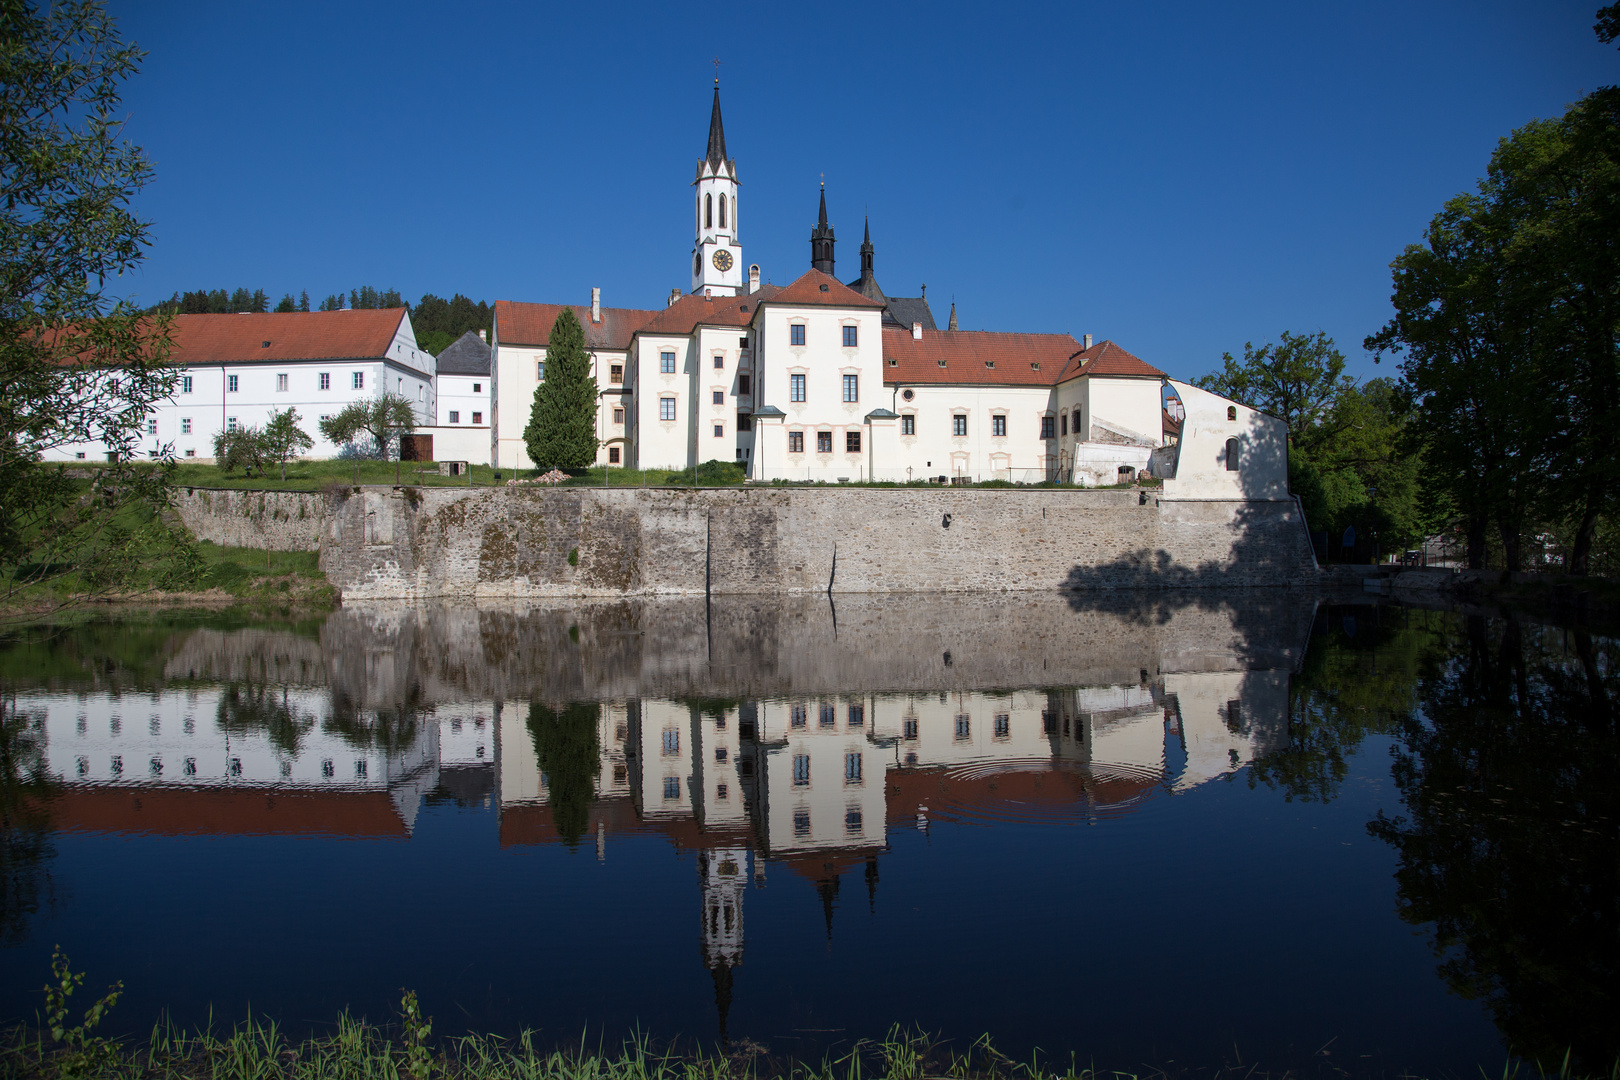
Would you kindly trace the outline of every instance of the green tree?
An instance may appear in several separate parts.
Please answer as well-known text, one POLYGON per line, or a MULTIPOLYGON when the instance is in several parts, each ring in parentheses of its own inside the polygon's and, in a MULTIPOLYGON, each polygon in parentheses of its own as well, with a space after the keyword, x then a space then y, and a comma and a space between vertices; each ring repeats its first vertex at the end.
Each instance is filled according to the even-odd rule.
POLYGON ((0 0, 0 573, 11 583, 42 583, 76 573, 90 590, 119 586, 139 575, 193 573, 189 542, 162 521, 173 461, 165 457, 156 469, 134 466, 151 407, 172 394, 179 374, 169 363, 168 314, 148 315, 105 294, 106 281, 138 266, 148 243, 148 225, 133 214, 129 204, 153 172, 144 152, 122 139, 119 88, 139 67, 141 51, 119 39, 113 19, 94 0, 57 0, 45 15, 24 0, 0 0), (91 483, 92 490, 41 463, 46 451, 83 442, 101 442, 110 458, 91 483))
POLYGON ((286 481, 286 466, 289 460, 296 460, 300 451, 307 450, 313 447, 313 439, 298 426, 299 417, 295 408, 290 407, 283 411, 273 411, 260 437, 266 458, 279 464, 281 479, 286 481))
POLYGON ((290 293, 286 293, 276 306, 274 310, 278 313, 291 313, 297 311, 297 306, 296 302, 290 293))
POLYGON ((250 478, 256 469, 262 474, 267 466, 266 444, 263 431, 255 426, 244 426, 218 432, 213 438, 213 452, 216 465, 228 475, 241 467, 250 478))
POLYGON ((403 397, 392 393, 386 393, 374 399, 353 402, 337 413, 320 421, 318 427, 326 438, 337 445, 352 444, 362 435, 370 437, 372 450, 386 461, 392 447, 397 455, 398 437, 415 429, 415 415, 412 403, 403 397))
POLYGON ((527 725, 533 742, 540 770, 545 774, 553 818, 559 834, 568 846, 575 847, 587 829, 589 806, 595 795, 595 783, 600 773, 600 752, 598 730, 600 706, 594 703, 572 703, 557 709, 533 702, 530 707, 527 725))
POLYGON ((333 295, 329 295, 320 303, 319 310, 323 312, 336 311, 344 310, 346 294, 340 293, 333 295))
POLYGON ((298 304, 297 311, 307 313, 311 310, 309 296, 307 291, 301 291, 298 304))
POLYGON ((1599 9, 1597 13, 1597 20, 1594 26, 1594 30, 1600 42, 1606 44, 1612 43, 1620 37, 1620 3, 1614 3, 1599 9))
POLYGON ((1199 387, 1270 414, 1286 422, 1290 436, 1296 440, 1322 421, 1343 393, 1355 384, 1343 374, 1346 359, 1324 333, 1294 335, 1284 330, 1278 344, 1265 343, 1258 349, 1246 342, 1241 365, 1230 353, 1223 354, 1223 370, 1193 381, 1199 387))
POLYGON ((539 468, 581 469, 594 462, 599 444, 596 435, 597 384, 590 370, 590 357, 586 347, 584 331, 572 309, 564 306, 551 329, 546 353, 545 377, 535 391, 530 420, 523 434, 530 458, 539 468))

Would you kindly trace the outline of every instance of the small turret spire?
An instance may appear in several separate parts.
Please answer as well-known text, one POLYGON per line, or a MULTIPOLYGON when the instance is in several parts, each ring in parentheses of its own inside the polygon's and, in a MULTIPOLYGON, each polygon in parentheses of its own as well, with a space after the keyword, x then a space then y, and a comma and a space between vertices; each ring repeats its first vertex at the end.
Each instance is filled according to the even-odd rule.
POLYGON ((959 329, 955 304, 953 299, 951 306, 947 330, 953 332, 958 331, 959 329))
POLYGON ((834 229, 828 222, 825 198, 825 185, 823 179, 821 187, 818 223, 812 231, 811 241, 812 249, 812 268, 832 276, 835 274, 834 246, 835 242, 834 229))

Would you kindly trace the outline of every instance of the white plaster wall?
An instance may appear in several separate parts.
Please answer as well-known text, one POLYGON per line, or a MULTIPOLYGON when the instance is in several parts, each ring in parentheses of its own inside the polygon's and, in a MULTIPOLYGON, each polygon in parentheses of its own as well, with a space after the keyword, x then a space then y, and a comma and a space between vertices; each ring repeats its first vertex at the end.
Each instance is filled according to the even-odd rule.
POLYGON ((1186 383, 1170 381, 1187 410, 1178 447, 1175 478, 1164 481, 1165 499, 1213 499, 1288 500, 1286 425, 1282 421, 1186 383), (1238 470, 1227 469, 1227 440, 1236 439, 1241 450, 1238 470))
MULTIPOLYGON (((1101 418, 1148 437, 1155 446, 1162 442, 1162 411, 1161 380, 1142 378, 1085 377, 1078 381, 1090 384, 1088 425, 1101 418)), ((1082 438, 1090 438, 1089 428, 1079 433, 1082 438)))
POLYGON ((635 424, 636 465, 641 468, 683 469, 692 461, 698 417, 694 411, 694 386, 700 376, 697 342, 693 337, 669 335, 638 335, 635 342, 636 366, 632 417, 635 424), (666 397, 675 399, 675 420, 660 421, 660 399, 666 397), (661 354, 664 350, 675 353, 675 372, 661 372, 661 354))
POLYGON ((437 375, 437 425, 444 426, 453 424, 488 427, 491 422, 490 410, 492 397, 491 378, 487 375, 437 375), (453 409, 459 417, 453 421, 449 414, 453 409))
POLYGON ((856 308, 793 307, 762 302, 754 323, 757 347, 755 407, 774 406, 786 414, 786 421, 766 421, 764 453, 755 452, 752 478, 836 481, 840 478, 865 479, 868 469, 864 414, 890 405, 891 394, 883 385, 880 311, 856 308), (857 375, 860 401, 842 401, 842 375, 857 375), (806 401, 792 402, 790 375, 806 375, 806 401), (789 325, 799 321, 806 325, 805 346, 792 346, 789 325), (846 349, 841 345, 843 325, 856 325, 858 346, 846 349), (804 452, 788 454, 788 433, 796 431, 804 434, 804 452), (832 452, 818 453, 816 435, 823 431, 832 433, 832 452), (859 430, 863 438, 860 452, 848 452, 846 433, 859 430))
POLYGON ((1041 439, 1041 418, 1047 415, 1056 416, 1053 391, 1047 387, 942 386, 905 386, 891 386, 889 408, 903 416, 915 416, 915 436, 900 435, 904 422, 896 422, 897 454, 892 460, 876 462, 877 478, 887 480, 920 479, 929 476, 969 476, 977 480, 1000 479, 1022 482, 1042 482, 1056 465, 1059 439, 1041 439), (953 435, 953 415, 967 415, 967 437, 953 435), (993 416, 1006 416, 1007 436, 993 436, 993 416), (914 395, 909 401, 904 397, 908 389, 914 395))
POLYGON ((762 754, 766 837, 772 855, 831 848, 850 849, 881 846, 885 841, 885 774, 890 765, 889 755, 869 738, 870 721, 858 727, 849 724, 849 704, 861 705, 871 716, 870 701, 864 696, 761 702, 759 709, 761 743, 769 743, 762 754), (794 777, 794 758, 802 754, 810 758, 808 783, 797 783, 794 777), (846 754, 861 754, 861 778, 857 781, 846 780, 846 754), (822 705, 832 706, 834 722, 824 727, 819 719, 822 705), (793 708, 803 708, 805 721, 802 727, 793 726, 793 708))
MULTIPOLYGON (((534 393, 539 385, 538 365, 546 359, 545 347, 501 345, 498 339, 493 348, 491 389, 493 398, 490 408, 495 467, 507 469, 532 469, 536 467, 529 458, 523 436, 532 409, 534 393)), ((616 386, 610 380, 610 365, 624 365, 629 378, 627 353, 613 350, 592 350, 591 370, 600 391, 616 386)), ((615 395, 599 394, 597 412, 597 437, 601 441, 626 433, 611 425, 612 404, 622 399, 615 395)), ((607 448, 599 446, 596 462, 607 461, 607 448)))

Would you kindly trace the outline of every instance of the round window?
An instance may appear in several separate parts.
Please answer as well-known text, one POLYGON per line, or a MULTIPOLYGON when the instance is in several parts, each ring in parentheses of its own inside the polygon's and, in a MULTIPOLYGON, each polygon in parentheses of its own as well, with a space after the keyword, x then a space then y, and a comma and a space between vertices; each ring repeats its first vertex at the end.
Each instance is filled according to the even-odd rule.
POLYGON ((907 401, 910 401, 914 399, 914 391, 910 389, 907 389, 902 392, 902 398, 907 401))

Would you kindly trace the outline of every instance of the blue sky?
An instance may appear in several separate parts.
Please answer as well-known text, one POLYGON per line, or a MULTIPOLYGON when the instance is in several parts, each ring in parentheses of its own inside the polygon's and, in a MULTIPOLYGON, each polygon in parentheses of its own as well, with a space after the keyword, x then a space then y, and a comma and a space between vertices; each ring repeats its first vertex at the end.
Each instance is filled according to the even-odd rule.
POLYGON ((825 173, 841 278, 858 276, 862 214, 871 214, 878 281, 893 295, 915 295, 923 282, 942 326, 953 296, 964 329, 1058 331, 1107 337, 1180 378, 1211 370, 1222 353, 1290 331, 1327 331, 1362 376, 1379 373, 1359 345, 1389 317, 1389 263, 1452 194, 1473 186, 1498 138, 1620 78, 1620 51, 1598 44, 1590 28, 1598 1, 1361 3, 777 4, 194 3, 110 0, 124 33, 150 53, 125 95, 129 136, 148 149, 158 173, 136 204, 153 225, 154 247, 128 288, 147 303, 184 289, 243 286, 319 297, 363 285, 477 298, 586 303, 595 285, 610 306, 655 307, 690 279, 691 181, 707 135, 713 57, 719 56, 728 149, 739 165, 743 256, 780 284, 807 269, 818 180, 825 173))

